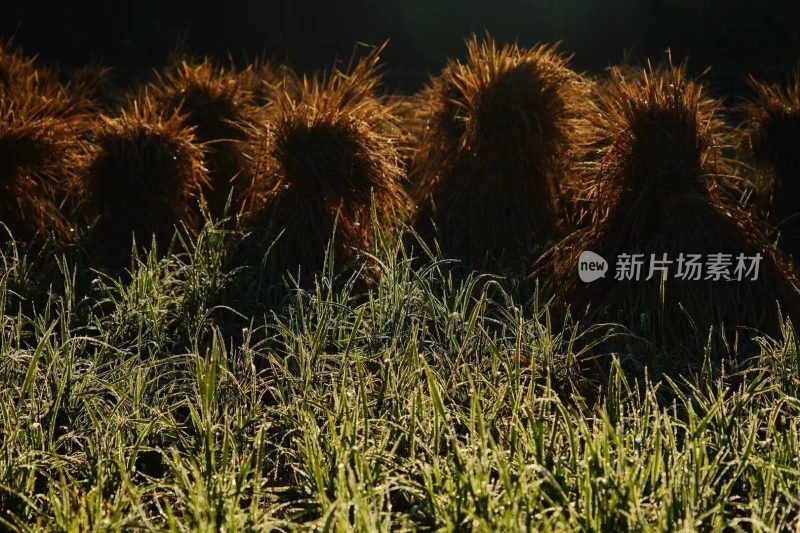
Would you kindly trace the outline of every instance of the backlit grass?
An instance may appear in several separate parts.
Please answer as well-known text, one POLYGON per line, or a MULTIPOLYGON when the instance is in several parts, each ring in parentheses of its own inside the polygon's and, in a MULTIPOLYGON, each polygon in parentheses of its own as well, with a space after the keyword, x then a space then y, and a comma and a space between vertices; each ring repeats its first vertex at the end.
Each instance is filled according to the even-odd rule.
POLYGON ((367 293, 353 291, 354 283, 322 275, 310 290, 268 286, 258 268, 231 266, 225 251, 236 233, 210 223, 196 238, 175 240, 171 254, 135 258, 130 274, 111 278, 86 268, 78 257, 58 260, 60 275, 43 276, 45 257, 29 257, 9 245, 0 259, 0 398, 0 526, 12 530, 111 530, 240 531, 320 528, 327 530, 599 530, 797 529, 800 477, 800 354, 789 330, 780 339, 764 339, 756 360, 718 362, 710 353, 703 368, 633 381, 618 369, 646 353, 618 353, 602 372, 585 373, 598 340, 622 332, 611 326, 552 323, 545 302, 519 302, 504 293, 502 280, 478 276, 452 281, 449 263, 433 256, 411 261, 411 249, 393 248, 378 238, 373 252, 381 274, 367 293), (604 375, 602 382, 591 382, 589 375, 604 375))

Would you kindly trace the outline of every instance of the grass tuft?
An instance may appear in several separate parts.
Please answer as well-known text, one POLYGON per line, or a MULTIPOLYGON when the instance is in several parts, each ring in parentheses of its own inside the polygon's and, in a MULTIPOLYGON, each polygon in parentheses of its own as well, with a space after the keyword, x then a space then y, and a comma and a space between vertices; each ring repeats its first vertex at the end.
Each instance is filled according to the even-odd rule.
POLYGON ((198 223, 196 206, 202 186, 207 182, 202 150, 194 141, 193 130, 185 125, 183 118, 177 114, 163 115, 158 113, 148 98, 134 103, 133 108, 116 118, 100 115, 94 130, 94 139, 77 187, 82 208, 94 219, 92 230, 94 243, 104 252, 112 263, 127 264, 133 238, 137 244, 148 246, 154 236, 159 246, 169 245, 177 225, 183 224, 192 229, 198 223))
POLYGON ((39 94, 52 94, 60 89, 57 72, 53 69, 38 65, 35 57, 28 57, 16 45, 13 39, 5 40, 0 39, 0 90, 7 95, 21 96, 31 92, 39 94))
POLYGON ((380 229, 388 235, 407 215, 409 204, 402 183, 403 173, 397 144, 400 134, 397 119, 377 94, 379 79, 379 49, 345 70, 335 70, 321 77, 304 80, 302 94, 295 99, 287 89, 276 103, 273 114, 254 150, 255 181, 244 224, 266 231, 262 238, 266 244, 278 238, 271 253, 279 268, 313 274, 324 266, 328 241, 334 237, 331 257, 339 267, 351 262, 361 251, 370 250, 374 237, 372 225, 373 210, 380 229))
POLYGON ((79 68, 70 73, 68 88, 73 99, 83 100, 93 107, 93 110, 111 112, 116 110, 121 102, 122 94, 117 85, 117 81, 114 70, 110 67, 97 64, 91 64, 79 68))
POLYGON ((483 40, 474 37, 467 41, 467 62, 451 61, 427 91, 421 119, 426 126, 411 171, 415 190, 414 197, 420 208, 417 218, 420 231, 428 237, 436 236, 446 255, 464 260, 472 266, 519 271, 534 258, 550 240, 560 236, 558 200, 562 181, 568 167, 576 139, 578 111, 585 96, 585 82, 567 67, 568 59, 547 45, 524 50, 514 45, 500 47, 490 37, 483 40))
POLYGON ((800 76, 796 76, 785 85, 769 85, 750 78, 750 84, 755 94, 752 100, 742 106, 748 121, 744 130, 744 147, 755 156, 761 170, 767 177, 771 186, 771 198, 769 202, 769 219, 780 232, 779 246, 792 256, 796 263, 800 257, 800 213, 795 200, 800 194, 797 178, 800 174, 800 156, 797 151, 800 144, 800 76))
POLYGON ((590 115, 596 141, 590 145, 594 152, 584 169, 584 187, 595 189, 590 194, 595 198, 590 226, 574 233, 553 248, 542 260, 543 269, 553 268, 546 287, 555 295, 555 307, 571 306, 573 312, 592 321, 605 316, 655 340, 666 348, 681 345, 703 347, 711 327, 722 333, 736 332, 749 339, 748 327, 778 335, 782 315, 798 323, 800 308, 797 278, 767 242, 756 223, 746 213, 731 204, 725 192, 726 167, 720 150, 724 139, 713 101, 703 97, 701 86, 686 78, 682 67, 672 67, 662 74, 649 69, 631 80, 616 70, 598 98, 595 111, 590 115), (733 262, 739 254, 763 256, 758 281, 731 282, 707 280, 687 281, 673 279, 659 284, 659 275, 647 282, 647 266, 643 268, 641 281, 614 280, 614 264, 618 255, 641 253, 649 262, 650 254, 675 261, 682 254, 731 254, 733 262), (591 250, 609 260, 611 270, 605 278, 587 285, 577 278, 578 257, 583 250, 591 250))
MULTIPOLYGON (((61 243, 70 238, 69 224, 59 208, 59 201, 69 184, 74 178, 77 161, 82 149, 75 136, 80 129, 80 120, 75 116, 68 118, 54 114, 52 105, 35 96, 24 97, 20 95, 15 97, 0 93, 0 220, 14 237, 22 241, 37 240, 51 236, 61 243)), ((5 242, 10 235, 4 230, 0 239, 5 242)))
POLYGON ((195 139, 204 145, 205 163, 209 177, 204 193, 212 215, 219 217, 223 214, 234 183, 247 184, 250 180, 246 174, 248 168, 242 151, 248 140, 248 132, 255 117, 254 96, 242 78, 224 68, 213 65, 209 59, 197 61, 183 59, 174 61, 147 89, 158 109, 165 114, 180 113, 184 115, 186 124, 194 128, 195 139))

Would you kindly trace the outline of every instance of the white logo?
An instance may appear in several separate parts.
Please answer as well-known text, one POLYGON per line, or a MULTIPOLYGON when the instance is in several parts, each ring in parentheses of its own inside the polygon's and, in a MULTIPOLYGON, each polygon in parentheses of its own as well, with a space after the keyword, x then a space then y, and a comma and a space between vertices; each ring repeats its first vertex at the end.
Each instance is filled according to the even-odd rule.
POLYGON ((608 269, 608 263, 603 257, 591 251, 584 251, 579 255, 578 268, 578 274, 582 282, 590 283, 604 276, 608 269))

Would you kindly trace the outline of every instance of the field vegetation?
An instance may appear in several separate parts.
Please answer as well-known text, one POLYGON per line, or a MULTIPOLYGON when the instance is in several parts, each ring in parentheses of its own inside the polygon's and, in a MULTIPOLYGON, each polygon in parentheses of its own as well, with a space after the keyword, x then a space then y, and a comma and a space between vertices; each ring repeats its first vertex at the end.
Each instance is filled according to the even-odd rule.
POLYGON ((389 94, 382 86, 381 47, 319 73, 300 74, 267 60, 240 69, 180 53, 142 84, 120 87, 112 69, 95 64, 71 73, 44 67, 7 41, 0 51, 0 531, 262 531, 327 530, 546 531, 779 531, 800 529, 800 349, 793 326, 800 318, 792 201, 797 164, 798 84, 770 86, 753 80, 753 99, 730 114, 678 65, 624 67, 595 77, 570 71, 568 56, 548 45, 527 49, 470 38, 464 60, 453 60, 416 96, 389 94), (758 284, 578 281, 576 255, 586 248, 610 257, 619 252, 761 253, 765 259, 758 284))

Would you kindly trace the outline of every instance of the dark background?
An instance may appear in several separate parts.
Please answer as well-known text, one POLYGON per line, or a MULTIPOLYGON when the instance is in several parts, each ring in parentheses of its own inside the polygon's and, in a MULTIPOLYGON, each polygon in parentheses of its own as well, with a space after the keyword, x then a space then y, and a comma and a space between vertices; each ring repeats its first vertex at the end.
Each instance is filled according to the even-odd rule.
POLYGON ((358 42, 378 44, 390 38, 389 47, 384 57, 390 69, 387 82, 394 90, 414 91, 449 58, 463 54, 463 38, 472 32, 490 31, 499 41, 517 41, 521 44, 562 41, 564 51, 576 53, 573 64, 579 70, 596 72, 626 57, 664 59, 667 47, 678 60, 688 57, 690 69, 696 75, 711 66, 707 79, 719 95, 737 95, 743 93, 748 72, 768 80, 782 79, 800 66, 800 1, 712 0, 289 0, 228 0, 217 2, 94 0, 83 2, 0 2, 0 33, 6 38, 13 35, 26 52, 68 68, 91 62, 104 62, 118 68, 123 77, 134 78, 163 63, 169 50, 183 38, 191 52, 226 59, 229 55, 239 62, 263 54, 286 61, 302 72, 329 66, 335 58, 347 59, 358 42))

